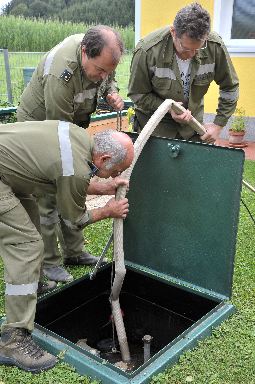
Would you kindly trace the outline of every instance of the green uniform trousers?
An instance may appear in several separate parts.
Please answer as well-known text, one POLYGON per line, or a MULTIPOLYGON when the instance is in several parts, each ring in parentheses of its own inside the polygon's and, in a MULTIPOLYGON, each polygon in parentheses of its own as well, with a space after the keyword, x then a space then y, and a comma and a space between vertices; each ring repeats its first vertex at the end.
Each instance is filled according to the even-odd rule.
MULTIPOLYGON (((61 252, 63 257, 76 257, 81 255, 83 251, 84 241, 83 230, 75 231, 66 226, 66 225, 58 216, 56 208, 56 199, 55 195, 46 195, 37 199, 41 221, 41 232, 44 244, 44 257, 43 266, 46 267, 57 265, 61 265, 62 263, 61 252), (59 251, 58 246, 57 239, 59 240, 61 251, 59 251)), ((34 118, 27 114, 22 109, 18 109, 17 116, 17 122, 34 121, 34 118)))
POLYGON ((43 266, 45 267, 63 264, 61 263, 61 256, 57 244, 57 240, 58 238, 61 248, 62 257, 76 257, 81 255, 84 244, 84 239, 82 230, 79 231, 71 230, 58 215, 56 207, 56 199, 55 195, 46 195, 37 199, 40 215, 41 232, 44 244, 44 257, 43 266))
POLYGON ((5 297, 5 304, 6 320, 1 327, 14 327, 25 328, 32 332, 34 325, 34 321, 37 299, 37 290, 41 267, 43 254, 43 242, 40 234, 39 213, 35 199, 30 195, 19 196, 14 194, 11 188, 0 180, 0 252, 4 265, 4 279, 6 284, 5 297))

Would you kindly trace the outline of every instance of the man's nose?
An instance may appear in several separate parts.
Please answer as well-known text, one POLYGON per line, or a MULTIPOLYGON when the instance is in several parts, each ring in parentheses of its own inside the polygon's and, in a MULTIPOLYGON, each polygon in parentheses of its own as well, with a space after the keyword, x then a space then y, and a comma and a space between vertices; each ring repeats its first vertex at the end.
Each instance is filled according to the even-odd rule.
POLYGON ((188 52, 189 58, 192 58, 196 55, 197 51, 198 50, 190 50, 192 51, 188 52))
POLYGON ((118 176, 120 176, 121 172, 119 171, 114 171, 111 176, 114 178, 118 176))

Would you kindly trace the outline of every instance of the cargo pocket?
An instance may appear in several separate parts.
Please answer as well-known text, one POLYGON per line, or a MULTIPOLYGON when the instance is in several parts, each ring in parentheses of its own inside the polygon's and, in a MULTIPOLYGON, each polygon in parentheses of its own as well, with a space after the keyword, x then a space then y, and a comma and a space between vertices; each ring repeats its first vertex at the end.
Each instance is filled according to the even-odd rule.
POLYGON ((152 78, 152 87, 155 93, 160 97, 164 99, 169 98, 170 96, 170 90, 172 87, 172 85, 173 81, 168 78, 161 78, 156 77, 152 78))
POLYGON ((19 199, 11 192, 4 194, 3 195, 0 191, 0 215, 1 215, 9 211, 15 207, 19 204, 19 199))
POLYGON ((193 92, 192 93, 196 100, 201 100, 201 99, 207 92, 210 85, 213 80, 213 74, 208 74, 205 76, 199 76, 195 77, 195 78, 192 85, 193 92))
POLYGON ((159 78, 155 76, 155 77, 152 78, 152 82, 153 88, 157 89, 161 90, 159 89, 165 90, 169 90, 171 87, 172 80, 171 80, 168 78, 159 78))

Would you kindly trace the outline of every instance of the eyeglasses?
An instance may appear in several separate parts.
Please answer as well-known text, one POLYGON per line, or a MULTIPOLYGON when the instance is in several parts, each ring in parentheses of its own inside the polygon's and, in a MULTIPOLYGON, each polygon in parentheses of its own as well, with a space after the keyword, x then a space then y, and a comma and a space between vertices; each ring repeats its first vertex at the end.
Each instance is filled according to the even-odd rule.
POLYGON ((182 51, 189 52, 200 52, 198 51, 203 50, 207 48, 207 40, 205 40, 201 48, 195 49, 188 49, 183 47, 181 42, 179 38, 178 39, 179 45, 182 50, 182 51))

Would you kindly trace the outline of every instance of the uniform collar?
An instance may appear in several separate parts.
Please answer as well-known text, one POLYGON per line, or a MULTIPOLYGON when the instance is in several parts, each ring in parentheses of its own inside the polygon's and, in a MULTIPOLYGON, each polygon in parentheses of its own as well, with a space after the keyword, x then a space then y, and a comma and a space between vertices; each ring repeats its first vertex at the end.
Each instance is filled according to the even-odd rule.
POLYGON ((93 162, 92 160, 92 156, 94 144, 94 140, 93 136, 90 136, 89 134, 90 141, 89 143, 90 147, 90 151, 91 157, 88 161, 87 159, 87 163, 90 169, 90 173, 89 174, 91 178, 95 176, 99 169, 96 166, 93 162))
POLYGON ((195 57, 195 59, 200 65, 201 61, 202 61, 208 57, 208 48, 207 48, 203 50, 200 50, 195 57))
POLYGON ((90 169, 91 170, 89 174, 91 178, 95 176, 99 170, 97 166, 91 161, 87 161, 88 165, 89 165, 90 169))
POLYGON ((166 36, 164 40, 163 51, 163 62, 169 63, 171 67, 174 57, 174 53, 175 53, 172 36, 169 28, 169 32, 166 36))

